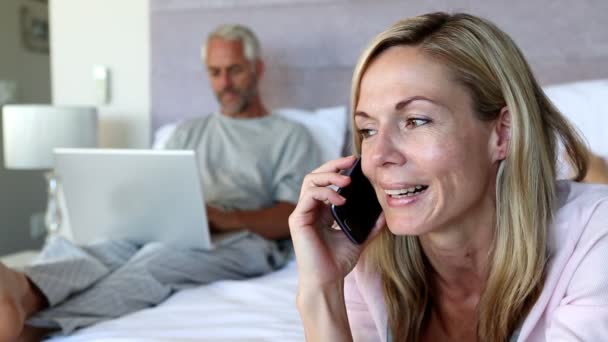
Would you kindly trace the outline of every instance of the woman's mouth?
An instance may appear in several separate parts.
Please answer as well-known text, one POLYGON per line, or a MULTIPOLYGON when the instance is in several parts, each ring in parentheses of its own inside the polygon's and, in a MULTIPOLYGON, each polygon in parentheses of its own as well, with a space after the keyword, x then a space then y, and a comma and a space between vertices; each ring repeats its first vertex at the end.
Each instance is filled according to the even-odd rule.
POLYGON ((421 184, 401 189, 384 189, 385 193, 391 198, 397 199, 416 196, 422 193, 430 186, 421 184))
POLYGON ((429 187, 428 185, 421 184, 417 185, 408 185, 407 187, 399 188, 396 187, 392 189, 384 189, 386 196, 386 204, 390 207, 399 207, 408 206, 418 202, 426 192, 429 187))

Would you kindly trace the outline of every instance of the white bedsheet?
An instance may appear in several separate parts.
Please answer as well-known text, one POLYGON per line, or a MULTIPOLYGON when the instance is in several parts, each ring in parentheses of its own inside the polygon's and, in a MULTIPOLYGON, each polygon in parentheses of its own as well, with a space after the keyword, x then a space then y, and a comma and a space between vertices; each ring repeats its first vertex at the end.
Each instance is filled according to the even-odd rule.
POLYGON ((304 335, 299 316, 295 307, 295 297, 297 282, 296 262, 292 260, 283 269, 265 276, 244 281, 222 281, 199 287, 178 292, 157 307, 140 311, 124 317, 98 324, 80 331, 69 337, 55 337, 49 341, 56 342, 99 341, 304 341, 304 335))

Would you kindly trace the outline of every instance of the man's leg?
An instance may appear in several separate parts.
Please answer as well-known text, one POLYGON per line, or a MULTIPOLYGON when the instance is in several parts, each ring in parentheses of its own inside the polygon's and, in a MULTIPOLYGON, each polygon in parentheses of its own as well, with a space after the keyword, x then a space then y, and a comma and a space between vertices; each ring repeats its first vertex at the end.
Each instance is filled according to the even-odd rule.
POLYGON ((267 273, 283 265, 286 259, 286 254, 279 250, 276 243, 262 238, 254 234, 248 233, 236 239, 221 245, 212 250, 181 250, 158 243, 151 243, 143 247, 125 264, 84 291, 76 294, 59 304, 36 314, 29 322, 38 326, 60 326, 63 333, 70 333, 79 328, 110 319, 159 304, 176 290, 223 279, 243 279, 267 273))
POLYGON ((0 341, 8 341, 13 340, 22 332, 24 320, 49 305, 55 305, 75 292, 81 291, 119 266, 128 260, 138 249, 133 245, 125 242, 106 242, 89 246, 84 248, 80 248, 61 238, 55 238, 46 245, 39 257, 32 265, 25 268, 24 272, 9 269, 0 264, 0 326, 0 341))
POLYGON ((32 264, 24 268, 24 272, 31 281, 37 286, 47 299, 49 306, 55 306, 74 294, 83 291, 91 286, 128 262, 139 249, 138 245, 125 241, 115 241, 109 240, 85 246, 78 246, 62 238, 55 238, 45 246, 40 255, 32 264))

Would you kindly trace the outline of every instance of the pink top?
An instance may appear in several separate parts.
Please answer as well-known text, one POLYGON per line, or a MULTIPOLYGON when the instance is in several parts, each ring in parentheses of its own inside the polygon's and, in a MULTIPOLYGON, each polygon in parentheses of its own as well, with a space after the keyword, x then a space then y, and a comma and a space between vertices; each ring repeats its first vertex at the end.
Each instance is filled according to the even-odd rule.
MULTIPOLYGON (((565 340, 594 341, 608 341, 608 186, 582 184, 566 181, 558 181, 559 208, 554 221, 549 227, 549 260, 544 288, 539 298, 522 324, 517 341, 561 341, 565 340)), ((345 295, 351 329, 355 341, 387 341, 387 315, 378 273, 366 269, 364 262, 359 262, 353 271, 347 276, 345 286, 345 295)))

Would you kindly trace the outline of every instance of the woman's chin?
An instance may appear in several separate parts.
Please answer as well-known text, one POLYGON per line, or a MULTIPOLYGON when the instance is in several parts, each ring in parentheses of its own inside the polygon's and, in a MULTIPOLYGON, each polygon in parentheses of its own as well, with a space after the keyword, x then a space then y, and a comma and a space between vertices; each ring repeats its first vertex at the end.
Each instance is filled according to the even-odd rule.
POLYGON ((420 222, 420 220, 415 218, 401 217, 387 217, 387 226, 391 233, 398 236, 412 235, 417 236, 427 233, 431 230, 431 225, 420 222))

